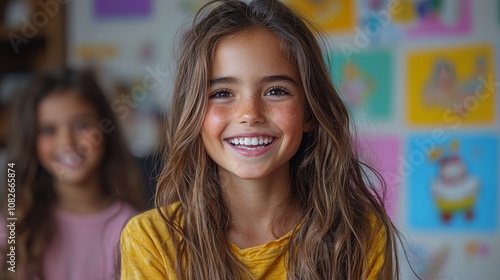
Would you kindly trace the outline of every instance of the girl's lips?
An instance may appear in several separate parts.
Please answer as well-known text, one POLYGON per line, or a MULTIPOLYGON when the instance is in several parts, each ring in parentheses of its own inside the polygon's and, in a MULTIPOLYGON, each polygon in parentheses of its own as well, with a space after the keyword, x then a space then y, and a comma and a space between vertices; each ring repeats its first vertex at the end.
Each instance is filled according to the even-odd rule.
POLYGON ((231 148, 240 154, 244 156, 251 157, 256 157, 262 155, 266 153, 273 148, 278 139, 279 138, 273 137, 237 137, 233 138, 226 138, 225 140, 231 148))
POLYGON ((263 136, 259 136, 255 137, 238 137, 228 138, 225 140, 236 146, 247 146, 250 148, 255 148, 272 143, 276 138, 275 137, 263 136))
POLYGON ((75 153, 68 153, 58 156, 57 161, 58 164, 63 166, 64 167, 72 169, 78 168, 83 162, 84 161, 83 157, 75 153))

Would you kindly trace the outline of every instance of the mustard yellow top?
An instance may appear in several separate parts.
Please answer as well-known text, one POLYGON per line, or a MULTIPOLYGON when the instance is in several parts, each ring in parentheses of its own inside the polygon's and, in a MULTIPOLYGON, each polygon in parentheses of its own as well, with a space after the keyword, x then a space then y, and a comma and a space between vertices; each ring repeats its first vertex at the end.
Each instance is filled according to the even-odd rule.
MULTIPOLYGON (((167 256, 167 249, 172 253, 173 248, 169 244, 169 238, 164 221, 163 221, 155 208, 132 218, 122 232, 121 241, 121 280, 166 279, 175 280, 175 271, 167 256)), ((285 261, 283 252, 284 248, 290 237, 290 232, 276 240, 252 248, 242 249, 230 243, 230 247, 234 254, 251 273, 255 279, 286 279, 285 261)), ((372 267, 367 280, 376 280, 384 260, 383 252, 385 245, 384 234, 376 234, 375 248, 370 252, 369 261, 372 267)), ((178 204, 171 206, 179 207, 178 204)))

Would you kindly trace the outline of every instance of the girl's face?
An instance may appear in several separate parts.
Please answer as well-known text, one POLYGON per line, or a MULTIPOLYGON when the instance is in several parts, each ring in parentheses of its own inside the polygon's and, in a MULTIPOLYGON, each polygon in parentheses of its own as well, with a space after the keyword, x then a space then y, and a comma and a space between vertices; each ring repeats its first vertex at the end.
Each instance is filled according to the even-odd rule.
POLYGON ((98 114, 93 106, 85 101, 74 92, 70 91, 56 92, 49 95, 43 99, 38 106, 37 121, 38 128, 36 145, 39 162, 55 179, 64 184, 84 184, 88 180, 95 179, 104 153, 104 136, 99 128, 99 119, 98 114))
POLYGON ((207 111, 203 123, 201 137, 208 155, 217 163, 220 172, 243 179, 260 179, 289 170, 289 161, 297 151, 301 142, 303 132, 312 130, 312 123, 306 120, 305 111, 305 98, 301 82, 291 63, 281 51, 279 41, 273 33, 263 29, 253 29, 222 39, 216 47, 210 77, 210 84, 207 93, 209 98, 207 111))

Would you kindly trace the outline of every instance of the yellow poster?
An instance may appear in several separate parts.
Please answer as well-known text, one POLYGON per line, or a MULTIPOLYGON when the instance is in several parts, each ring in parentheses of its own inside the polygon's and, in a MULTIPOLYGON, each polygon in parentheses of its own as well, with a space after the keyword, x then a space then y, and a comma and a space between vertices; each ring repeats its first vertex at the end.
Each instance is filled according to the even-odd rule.
POLYGON ((119 47, 112 43, 83 43, 76 45, 73 51, 73 56, 78 59, 87 60, 95 60, 114 59, 118 57, 119 51, 119 47))
POLYGON ((496 75, 495 77, 493 50, 489 45, 475 45, 473 46, 451 47, 440 49, 432 49, 425 51, 416 51, 409 54, 407 62, 407 108, 409 123, 413 125, 445 125, 457 128, 464 124, 485 124, 493 122, 495 117, 495 88, 496 75))
POLYGON ((320 28, 324 31, 329 33, 336 32, 354 32, 355 22, 355 1, 349 0, 286 0, 285 2, 289 4, 311 20, 320 28))
POLYGON ((399 8, 397 8, 397 12, 392 13, 393 18, 395 22, 400 23, 398 24, 406 25, 410 24, 416 20, 418 16, 416 11, 414 7, 415 5, 413 0, 392 0, 390 6, 393 5, 399 8))

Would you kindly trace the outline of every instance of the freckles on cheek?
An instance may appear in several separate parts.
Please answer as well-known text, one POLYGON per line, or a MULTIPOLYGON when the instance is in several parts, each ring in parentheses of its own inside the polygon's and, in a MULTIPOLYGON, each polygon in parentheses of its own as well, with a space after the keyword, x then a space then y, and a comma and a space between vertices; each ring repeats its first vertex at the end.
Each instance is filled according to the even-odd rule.
POLYGON ((220 125, 221 125, 225 124, 228 118, 228 114, 227 109, 219 107, 209 107, 205 116, 204 122, 204 126, 207 128, 214 128, 220 125))
POLYGON ((276 118, 282 119, 287 122, 293 125, 296 125, 296 122, 300 120, 301 122, 302 120, 303 110, 292 105, 284 105, 272 111, 274 114, 276 118))

